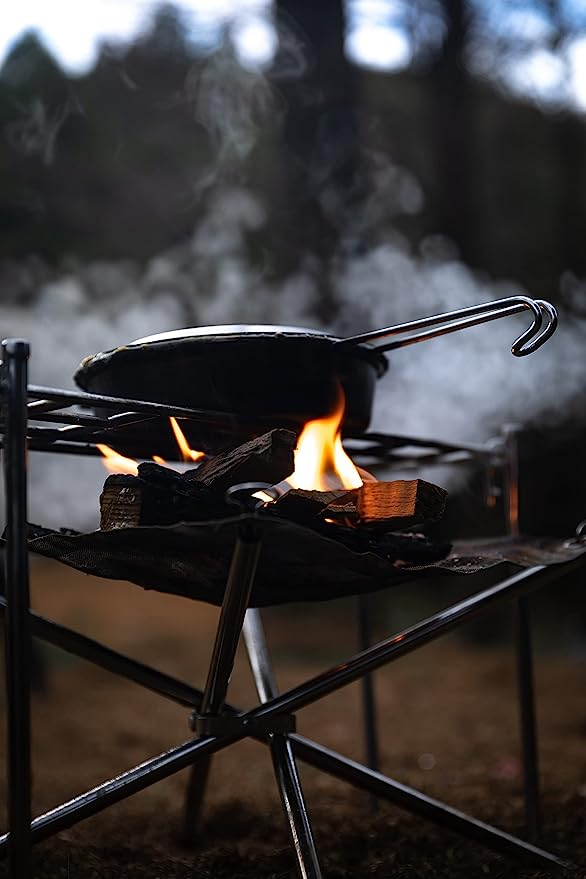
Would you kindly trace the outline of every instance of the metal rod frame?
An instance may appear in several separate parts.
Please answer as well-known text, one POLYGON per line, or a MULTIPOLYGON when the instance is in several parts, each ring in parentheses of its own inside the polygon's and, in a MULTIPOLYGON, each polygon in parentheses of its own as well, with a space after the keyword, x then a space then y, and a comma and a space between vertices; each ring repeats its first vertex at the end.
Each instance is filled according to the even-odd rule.
POLYGON ((5 438, 3 460, 6 500, 6 525, 5 584, 7 608, 5 619, 6 681, 7 689, 7 728, 8 836, 9 876, 27 879, 31 874, 31 755, 30 751, 31 719, 30 715, 31 645, 28 552, 26 539, 27 499, 26 427, 27 421, 26 398, 29 346, 24 340, 13 339, 2 342, 2 384, 5 424, 5 438))
MULTIPOLYGON (((288 825, 291 843, 296 859, 298 873, 301 879, 321 879, 322 875, 312 829, 298 772, 296 760, 291 739, 287 734, 270 734, 268 739, 272 757, 274 770, 283 808, 288 825)), ((260 703, 265 703, 278 695, 277 687, 268 653, 260 611, 256 609, 249 608, 246 613, 243 629, 246 647, 260 703)))
MULTIPOLYGON (((213 426, 231 427, 237 422, 232 415, 179 407, 35 385, 29 385, 26 390, 29 428, 27 434, 29 450, 64 454, 101 455, 95 444, 99 442, 111 443, 114 435, 118 447, 129 454, 150 456, 149 450, 138 448, 136 436, 127 436, 124 426, 159 418, 177 417, 213 426), (101 417, 91 414, 67 411, 72 407, 84 407, 91 410, 109 410, 112 415, 101 417), (36 421, 40 423, 49 422, 63 427, 42 428, 31 424, 36 421), (132 444, 130 451, 125 444, 132 444)), ((379 433, 362 434, 345 436, 345 442, 355 460, 375 459, 380 462, 395 463, 402 467, 415 467, 469 462, 473 460, 502 463, 504 459, 503 443, 499 440, 483 444, 453 444, 435 440, 379 433)), ((5 428, 0 421, 0 435, 5 428)))
MULTIPOLYGON (((518 594, 542 587, 584 567, 585 555, 559 566, 541 566, 525 570, 428 618, 356 655, 346 662, 247 712, 237 712, 241 722, 240 728, 222 736, 207 736, 178 745, 99 785, 33 820, 31 827, 32 842, 41 841, 191 765, 199 758, 212 754, 249 735, 258 738, 254 723, 288 711, 293 712, 358 679, 365 673, 397 659, 432 641, 505 599, 515 599, 518 594)), ((337 754, 335 766, 325 749, 292 735, 298 757, 328 771, 336 768, 334 774, 374 794, 476 841, 502 854, 512 855, 542 866, 565 866, 565 862, 553 854, 467 816, 365 767, 358 770, 352 762, 337 754)), ((152 680, 140 663, 138 675, 134 675, 134 661, 108 650, 97 644, 49 621, 34 617, 36 631, 51 632, 52 641, 73 652, 80 643, 87 659, 96 647, 101 667, 108 668, 109 654, 113 655, 115 672, 176 700, 167 690, 164 679, 173 680, 152 670, 152 680)), ((201 704, 202 693, 189 687, 184 696, 201 704)), ((0 837, 0 855, 6 851, 8 834, 0 837)), ((173 682, 174 688, 186 688, 181 682, 173 682)))
MULTIPOLYGON (((519 721, 521 741, 521 757, 523 772, 523 789, 526 831, 530 840, 535 843, 541 837, 541 807, 539 773, 538 739, 536 719, 533 656, 529 598, 524 596, 517 599, 515 606, 514 627, 519 721)), ((518 428, 514 425, 506 425, 503 430, 504 448, 506 459, 506 512, 508 532, 513 537, 519 537, 521 532, 520 523, 519 457, 518 448, 518 428)))
MULTIPOLYGON (((261 547, 261 535, 258 523, 251 519, 240 526, 232 558, 202 701, 198 713, 201 718, 217 717, 221 714, 233 668, 237 648, 254 580, 261 547)), ((183 838, 186 843, 193 843, 196 839, 211 761, 210 756, 193 764, 189 779, 184 813, 183 838)), ((194 727, 197 719, 194 713, 193 722, 194 727)))
MULTIPOLYGON (((237 610, 222 637, 220 623, 216 640, 218 656, 212 659, 205 693, 55 623, 30 612, 26 534, 26 481, 27 371, 28 345, 18 339, 3 343, 2 387, 4 408, 4 471, 7 499, 6 598, 0 601, 0 610, 5 616, 7 651, 9 794, 9 831, 0 838, 0 855, 8 854, 10 875, 29 879, 30 846, 189 766, 194 767, 229 745, 250 735, 271 745, 278 781, 292 832, 307 819, 305 868, 308 876, 319 876, 316 856, 314 865, 308 839, 312 838, 300 787, 296 788, 295 756, 364 790, 500 852, 542 866, 568 866, 555 855, 453 809, 379 773, 294 734, 286 735, 277 750, 272 744, 277 736, 270 731, 270 719, 290 714, 434 640, 503 600, 524 600, 525 595, 585 566, 586 555, 558 566, 538 566, 520 572, 433 615, 363 651, 341 664, 280 695, 272 687, 267 656, 263 676, 257 676, 261 705, 244 713, 224 704, 223 713, 237 717, 239 723, 219 735, 200 735, 144 762, 30 821, 30 654, 32 633, 73 653, 181 704, 211 710, 223 702, 240 630, 255 570, 254 553, 246 552, 238 562, 238 542, 234 553, 234 593, 240 596, 237 610)), ((59 405, 100 400, 97 396, 55 391, 55 400, 59 405)), ((34 387, 27 390, 50 407, 52 389, 34 387)), ((151 411, 157 404, 143 404, 151 411)), ((115 401, 122 406, 130 401, 115 401)))
MULTIPOLYGON (((367 674, 360 680, 364 746, 366 765, 373 770, 379 770, 379 747, 377 727, 377 716, 373 674, 367 674)), ((358 641, 360 651, 365 650, 372 645, 372 597, 364 594, 356 598, 358 627, 358 641)), ((371 794, 370 803, 372 812, 376 812, 378 808, 378 802, 375 796, 371 794)))

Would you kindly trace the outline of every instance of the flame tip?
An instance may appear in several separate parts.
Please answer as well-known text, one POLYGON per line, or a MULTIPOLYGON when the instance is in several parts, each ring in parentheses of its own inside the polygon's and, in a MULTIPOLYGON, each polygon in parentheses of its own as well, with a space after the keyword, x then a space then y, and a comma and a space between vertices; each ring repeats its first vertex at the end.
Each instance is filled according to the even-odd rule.
POLYGON ((304 427, 299 437, 294 455, 295 459, 295 471, 286 481, 291 487, 312 490, 329 490, 342 487, 350 489, 359 487, 363 481, 357 469, 343 448, 341 437, 341 424, 345 407, 345 397, 340 385, 337 402, 333 412, 326 416, 308 422, 304 427))
POLYGON ((169 420, 170 420, 171 427, 180 450, 183 460, 194 462, 201 460, 205 453, 198 451, 192 449, 179 425, 177 419, 171 416, 169 420))
MULTIPOLYGON (((125 473, 133 475, 138 475, 138 462, 119 453, 108 445, 101 443, 96 443, 96 446, 102 455, 104 464, 110 473, 125 473)), ((196 462, 206 455, 205 453, 191 449, 176 419, 171 416, 170 420, 173 431, 184 461, 196 462)), ((167 466, 167 461, 159 455, 153 455, 152 459, 156 464, 167 466)))

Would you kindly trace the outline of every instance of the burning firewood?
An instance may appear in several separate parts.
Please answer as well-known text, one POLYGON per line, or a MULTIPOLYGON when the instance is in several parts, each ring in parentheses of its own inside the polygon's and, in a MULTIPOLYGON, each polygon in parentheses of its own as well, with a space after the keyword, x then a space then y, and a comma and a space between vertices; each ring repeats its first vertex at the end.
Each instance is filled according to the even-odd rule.
POLYGON ((284 480, 293 470, 293 451, 296 439, 295 434, 286 430, 276 429, 229 452, 209 459, 198 468, 181 474, 170 468, 148 462, 138 465, 138 476, 114 474, 106 480, 100 499, 101 531, 145 525, 165 525, 183 521, 199 521, 233 514, 234 510, 224 499, 224 489, 239 482, 252 481, 275 483, 284 480))
POLYGON ((279 514, 303 525, 316 517, 342 522, 356 526, 366 526, 397 530, 420 523, 438 521, 444 513, 447 492, 438 486, 420 479, 385 482, 366 482, 357 489, 333 491, 308 491, 292 489, 275 503, 279 514))
POLYGON ((398 480, 390 482, 365 482, 356 492, 356 510, 359 521, 364 524, 385 526, 390 529, 404 528, 420 522, 438 521, 444 514, 447 492, 438 486, 421 479, 413 480, 398 480))
MULTIPOLYGON (((181 474, 170 468, 147 462, 139 464, 137 475, 112 475, 107 479, 100 500, 102 531, 152 525, 171 525, 181 522, 201 522, 226 519, 238 512, 226 499, 225 492, 230 486, 243 482, 264 482, 286 490, 273 502, 268 502, 259 512, 260 516, 275 517, 312 529, 358 552, 371 552, 390 560, 429 559, 443 556, 447 549, 419 535, 393 533, 398 530, 439 519, 444 510, 447 493, 439 487, 420 479, 388 482, 365 481, 360 487, 331 490, 287 489, 288 485, 314 481, 327 482, 301 472, 299 450, 294 458, 296 435, 289 430, 275 429, 230 451, 207 458, 199 467, 181 474)), ((350 459, 342 460, 334 422, 328 419, 329 438, 314 437, 313 447, 322 449, 321 464, 326 470, 328 463, 345 469, 347 484, 357 485, 361 478, 350 459)), ((301 448, 304 433, 317 430, 318 423, 310 423, 298 441, 301 448)))
POLYGON ((227 517, 231 512, 222 495, 199 483, 190 483, 179 474, 169 468, 152 463, 139 464, 138 476, 114 474, 107 478, 100 498, 100 529, 104 531, 146 525, 168 525, 183 521, 195 521, 227 517))
POLYGON ((355 490, 349 490, 345 489, 328 491, 297 489, 291 489, 277 500, 275 504, 275 511, 283 517, 302 524, 307 522, 323 513, 331 507, 337 510, 343 508, 344 500, 349 501, 354 509, 355 490))
POLYGON ((294 471, 294 451, 297 440, 296 434, 291 431, 283 429, 276 429, 249 441, 226 453, 209 457, 196 469, 185 474, 185 479, 193 480, 222 491, 237 483, 250 482, 265 482, 271 485, 279 483, 294 471))

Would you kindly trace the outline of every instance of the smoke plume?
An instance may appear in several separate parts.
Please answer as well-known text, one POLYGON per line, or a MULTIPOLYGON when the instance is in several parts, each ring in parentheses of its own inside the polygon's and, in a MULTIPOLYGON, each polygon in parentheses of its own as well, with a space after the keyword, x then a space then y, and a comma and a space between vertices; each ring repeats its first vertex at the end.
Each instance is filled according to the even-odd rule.
MULTIPOLYGON (((143 269, 130 262, 84 264, 46 278, 33 297, 25 264, 12 277, 11 304, 0 306, 2 337, 21 336, 31 341, 31 382, 71 388, 73 373, 82 357, 149 334, 187 325, 257 322, 315 326, 316 291, 308 273, 301 272, 279 285, 267 283, 259 273, 251 270, 244 252, 245 232, 265 220, 262 206, 245 190, 231 189, 217 195, 192 241, 156 257, 143 269), (21 280, 22 298, 14 288, 15 278, 21 280), (26 307, 15 304, 29 297, 26 307)), ((536 353, 520 359, 510 356, 510 344, 528 323, 527 315, 511 317, 396 351, 390 358, 390 369, 377 388, 372 428, 394 433, 453 441, 482 441, 493 435, 504 422, 556 425, 571 413, 583 419, 586 322, 566 319, 562 313, 558 333, 536 353)), ((480 280, 435 242, 429 242, 421 255, 414 255, 398 242, 386 242, 359 257, 338 261, 333 282, 342 306, 336 326, 323 328, 341 335, 349 335, 415 318, 523 292, 513 285, 480 280)), ((97 500, 105 472, 99 461, 52 455, 31 455, 30 519, 50 526, 95 527, 98 519, 97 500)))

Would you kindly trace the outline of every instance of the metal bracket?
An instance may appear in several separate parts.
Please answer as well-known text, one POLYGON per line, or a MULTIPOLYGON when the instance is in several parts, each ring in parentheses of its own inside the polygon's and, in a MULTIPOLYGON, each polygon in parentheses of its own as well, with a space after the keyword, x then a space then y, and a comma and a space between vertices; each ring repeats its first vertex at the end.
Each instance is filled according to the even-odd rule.
POLYGON ((569 548, 580 547, 586 545, 586 519, 584 519, 576 526, 575 535, 571 538, 565 541, 564 545, 569 548))
POLYGON ((296 732, 296 719, 294 715, 288 714, 282 714, 266 718, 262 718, 252 721, 247 721, 236 715, 196 715, 192 720, 192 727, 199 736, 221 736, 240 733, 244 728, 249 735, 290 734, 296 732))

